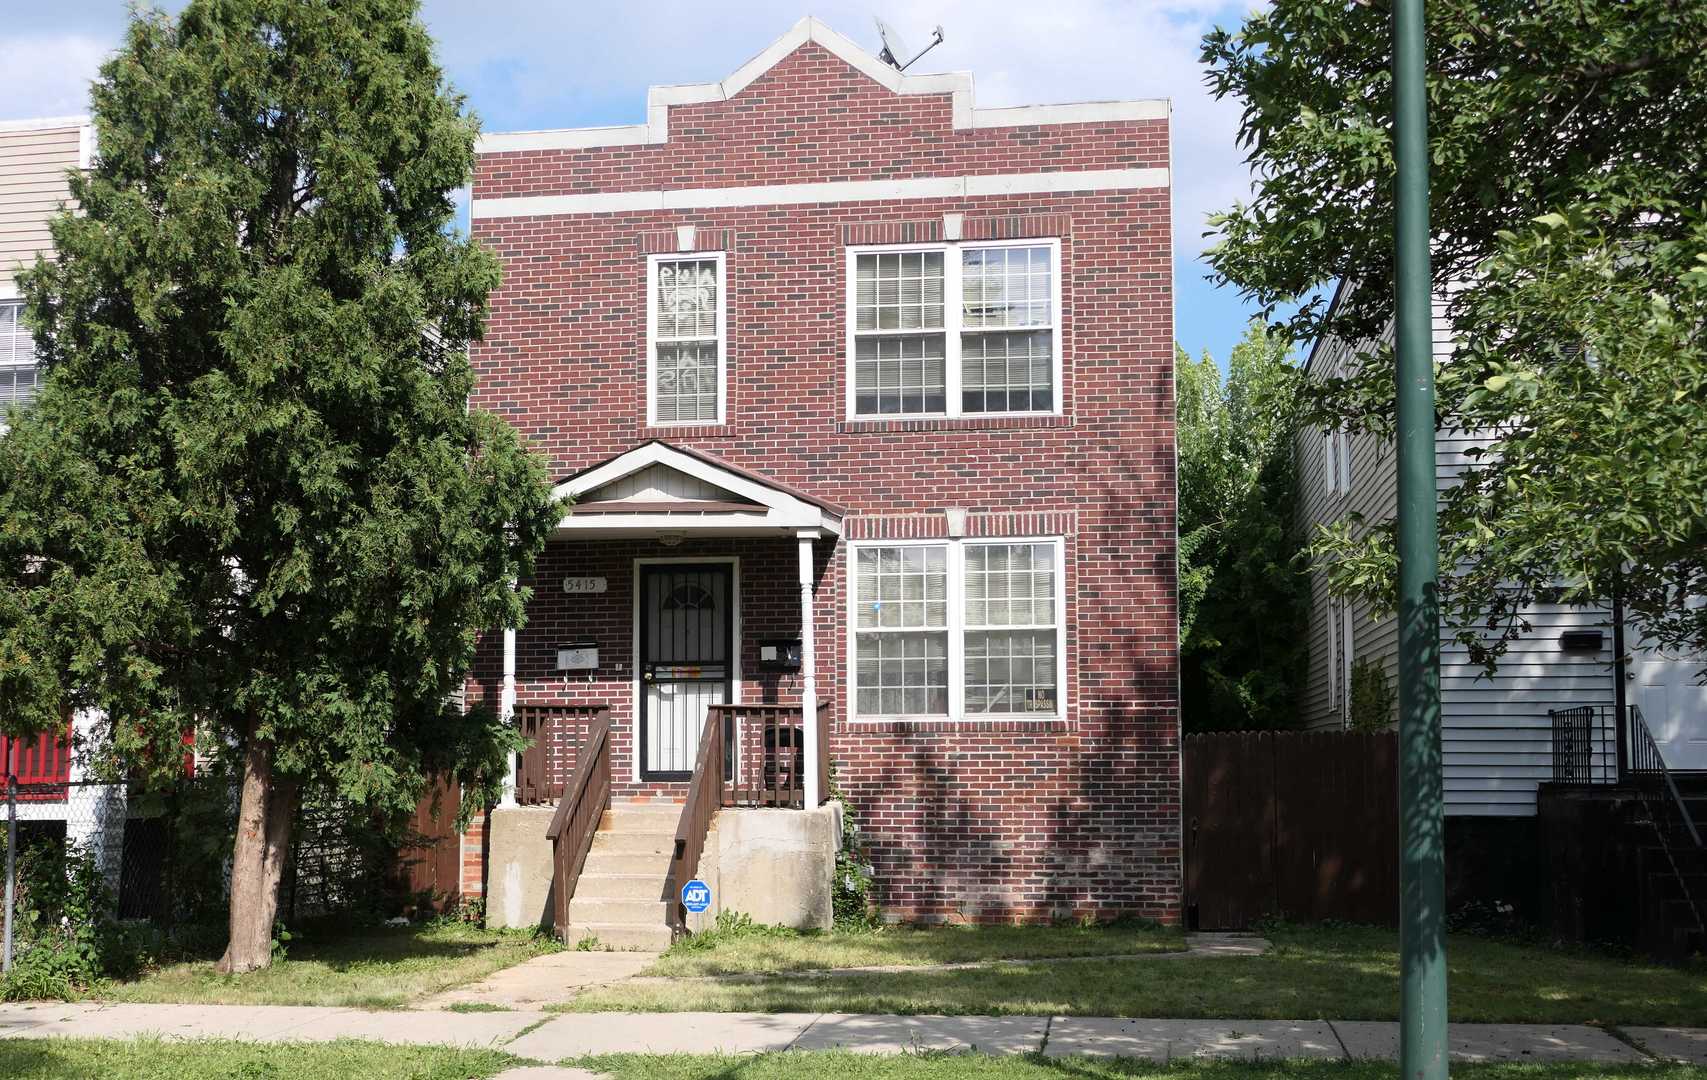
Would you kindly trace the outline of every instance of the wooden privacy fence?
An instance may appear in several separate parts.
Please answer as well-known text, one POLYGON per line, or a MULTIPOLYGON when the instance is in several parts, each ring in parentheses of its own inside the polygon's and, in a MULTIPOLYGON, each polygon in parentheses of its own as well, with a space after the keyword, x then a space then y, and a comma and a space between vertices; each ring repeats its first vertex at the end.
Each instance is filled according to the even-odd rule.
POLYGON ((1186 860, 1186 911, 1188 924, 1204 929, 1243 929, 1267 916, 1300 921, 1338 920, 1392 925, 1396 920, 1398 900, 1397 749, 1396 735, 1331 732, 1231 732, 1190 735, 1183 740, 1183 801, 1186 860))

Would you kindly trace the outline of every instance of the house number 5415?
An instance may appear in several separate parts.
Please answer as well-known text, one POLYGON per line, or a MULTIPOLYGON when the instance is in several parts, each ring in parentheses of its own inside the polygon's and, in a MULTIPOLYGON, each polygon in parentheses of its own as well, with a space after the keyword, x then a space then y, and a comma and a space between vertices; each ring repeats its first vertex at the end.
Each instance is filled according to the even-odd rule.
POLYGON ((564 592, 570 594, 593 594, 607 592, 608 584, 606 577, 565 577, 563 584, 564 592))

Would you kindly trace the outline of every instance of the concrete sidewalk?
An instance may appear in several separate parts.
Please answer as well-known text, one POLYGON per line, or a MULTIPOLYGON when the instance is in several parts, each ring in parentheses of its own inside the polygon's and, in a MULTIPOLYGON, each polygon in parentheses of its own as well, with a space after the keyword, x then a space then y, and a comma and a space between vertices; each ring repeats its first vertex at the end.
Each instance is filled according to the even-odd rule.
MULTIPOLYGON (((0 1005, 0 1038, 127 1038, 150 1035, 172 1038, 222 1038, 280 1042, 361 1038, 397 1043, 496 1047, 526 1059, 549 1062, 601 1053, 748 1053, 823 1050, 884 1054, 930 1050, 1007 1054, 1041 1052, 1049 1057, 1122 1056, 1161 1061, 1189 1058, 1276 1059, 1395 1059, 1398 1041, 1397 1023, 1360 1021, 1173 1020, 1075 1017, 950 1017, 837 1014, 627 1013, 556 1014, 532 1011, 458 1013, 297 1007, 41 1003, 0 1005)), ((1451 1029, 1452 1055, 1458 1061, 1635 1063, 1658 1059, 1707 1064, 1707 1029, 1629 1028, 1621 1037, 1589 1026, 1456 1024, 1451 1029)))

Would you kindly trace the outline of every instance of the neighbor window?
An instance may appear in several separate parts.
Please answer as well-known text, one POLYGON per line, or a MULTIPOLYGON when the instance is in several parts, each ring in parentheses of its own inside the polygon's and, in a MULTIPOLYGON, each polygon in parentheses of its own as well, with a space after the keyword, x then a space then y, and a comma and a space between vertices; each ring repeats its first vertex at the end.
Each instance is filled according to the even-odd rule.
POLYGON ((711 424, 724 421, 725 317, 724 259, 721 253, 686 256, 660 256, 649 259, 648 376, 648 423, 655 425, 711 424))
POLYGON ((8 406, 26 406, 35 399, 39 378, 33 337, 22 318, 23 303, 19 301, 0 302, 0 413, 8 406))
POLYGON ((900 717, 1060 716, 1064 700, 1062 547, 1059 539, 1015 541, 950 541, 929 543, 856 545, 853 563, 854 712, 859 718, 900 717))
POLYGON ((849 413, 854 417, 958 416, 1058 412, 1060 407, 1059 248, 1055 241, 956 244, 901 249, 855 249, 851 252, 849 413))

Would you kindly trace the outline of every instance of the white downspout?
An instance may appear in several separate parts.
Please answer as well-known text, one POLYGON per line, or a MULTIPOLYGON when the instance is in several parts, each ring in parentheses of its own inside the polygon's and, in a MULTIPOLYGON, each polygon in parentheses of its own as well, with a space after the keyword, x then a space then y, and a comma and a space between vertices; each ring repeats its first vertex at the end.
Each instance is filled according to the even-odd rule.
POLYGON ((818 530, 803 530, 798 533, 798 571, 801 612, 802 731, 804 738, 804 800, 806 809, 816 809, 825 794, 819 790, 819 725, 815 666, 813 573, 814 543, 818 536, 818 530))
MULTIPOLYGON (((504 632, 502 677, 499 708, 500 718, 505 726, 513 728, 516 702, 516 661, 517 631, 513 628, 506 628, 504 632)), ((511 762, 502 779, 501 807, 513 807, 517 806, 516 797, 515 754, 511 754, 511 762)))

